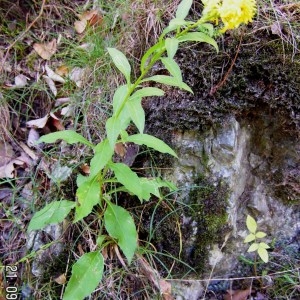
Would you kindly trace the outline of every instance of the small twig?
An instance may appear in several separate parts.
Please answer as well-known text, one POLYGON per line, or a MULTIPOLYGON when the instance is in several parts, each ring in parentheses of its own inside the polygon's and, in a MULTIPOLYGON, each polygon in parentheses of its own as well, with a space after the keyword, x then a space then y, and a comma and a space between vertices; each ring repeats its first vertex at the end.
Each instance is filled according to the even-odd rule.
POLYGON ((224 85, 229 76, 236 61, 238 54, 239 53, 242 40, 242 36, 241 36, 237 50, 234 58, 228 70, 221 81, 216 85, 211 88, 210 94, 211 96, 220 88, 224 85))
POLYGON ((38 20, 41 16, 42 16, 45 4, 47 0, 43 0, 42 2, 40 11, 38 15, 28 26, 14 41, 14 42, 7 47, 5 55, 3 58, 2 64, 1 64, 0 68, 0 72, 2 71, 4 64, 8 56, 10 50, 14 47, 16 43, 24 37, 24 36, 32 27, 38 20))

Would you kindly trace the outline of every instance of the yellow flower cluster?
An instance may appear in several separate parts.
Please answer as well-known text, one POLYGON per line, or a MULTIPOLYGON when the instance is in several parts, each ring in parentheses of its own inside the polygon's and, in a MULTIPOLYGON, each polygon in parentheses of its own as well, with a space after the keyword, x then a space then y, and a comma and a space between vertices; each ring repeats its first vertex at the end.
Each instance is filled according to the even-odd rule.
POLYGON ((212 21, 218 23, 219 18, 223 22, 224 26, 220 32, 224 32, 227 30, 237 28, 240 24, 245 23, 251 22, 256 11, 256 4, 255 0, 202 0, 204 5, 204 9, 202 14, 205 21, 212 21))

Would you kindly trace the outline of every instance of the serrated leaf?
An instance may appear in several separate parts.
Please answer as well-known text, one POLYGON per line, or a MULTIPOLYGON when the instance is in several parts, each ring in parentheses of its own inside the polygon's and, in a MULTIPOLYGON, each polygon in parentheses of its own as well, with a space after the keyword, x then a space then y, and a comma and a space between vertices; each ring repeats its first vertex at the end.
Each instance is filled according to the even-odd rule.
POLYGON ((182 76, 180 67, 178 65, 174 59, 169 57, 162 57, 161 60, 163 64, 172 76, 176 78, 177 81, 182 82, 182 76))
POLYGON ((91 143, 81 135, 72 130, 63 130, 65 131, 60 131, 48 134, 41 137, 37 142, 39 143, 43 142, 48 143, 53 143, 60 139, 66 141, 68 144, 81 143, 93 148, 95 146, 91 143))
POLYGON ((120 119, 115 116, 111 116, 106 122, 106 127, 107 137, 109 141, 109 143, 112 149, 114 149, 114 146, 119 135, 122 129, 123 129, 122 126, 120 119))
POLYGON ((139 178, 136 173, 131 170, 128 166, 122 163, 112 163, 108 166, 114 171, 115 175, 120 183, 124 185, 126 189, 141 198, 142 188, 141 190, 140 182, 139 178))
POLYGON ((128 264, 130 264, 137 248, 137 233, 133 218, 131 216, 128 211, 121 207, 113 204, 107 200, 108 205, 106 210, 104 214, 105 227, 110 236, 117 240, 119 246, 128 260, 128 264))
POLYGON ((185 19, 188 14, 193 2, 193 0, 182 0, 178 7, 176 11, 176 18, 181 19, 185 19))
POLYGON ((153 136, 146 134, 137 134, 129 136, 128 135, 127 141, 135 143, 139 145, 145 145, 158 151, 162 153, 167 153, 175 157, 177 157, 176 153, 166 144, 161 140, 153 136))
POLYGON ((173 58, 175 55, 178 49, 179 42, 178 39, 174 38, 167 38, 165 41, 165 45, 167 52, 167 54, 169 58, 173 58))
POLYGON ((104 139, 102 142, 95 146, 94 151, 94 156, 91 160, 90 165, 90 177, 96 176, 105 166, 110 160, 111 159, 114 152, 109 143, 108 139, 104 139))
POLYGON ((259 244, 259 248, 269 249, 270 248, 269 245, 263 242, 260 242, 259 244))
POLYGON ((114 94, 113 99, 113 109, 114 113, 117 113, 121 106, 124 101, 128 91, 128 85, 122 85, 118 87, 114 94))
POLYGON ((179 42, 191 41, 198 42, 204 42, 209 44, 213 46, 216 50, 218 53, 219 49, 218 46, 215 40, 209 36, 202 32, 189 32, 179 37, 178 38, 179 42))
POLYGON ((142 107, 141 102, 141 98, 139 99, 136 98, 135 100, 127 101, 126 103, 126 107, 130 115, 130 117, 134 123, 137 127, 140 133, 143 133, 145 124, 145 113, 143 108, 142 107))
POLYGON ((246 237, 244 240, 244 243, 248 243, 255 240, 256 236, 253 234, 251 233, 247 236, 246 237))
POLYGON ((255 234, 257 229, 257 224, 254 218, 249 215, 247 215, 246 224, 248 229, 251 233, 255 234))
POLYGON ((175 77, 163 75, 157 75, 143 79, 142 82, 153 81, 164 84, 181 88, 190 92, 193 93, 193 92, 189 86, 183 82, 182 81, 178 81, 175 77))
POLYGON ((249 246, 251 247, 249 247, 247 252, 251 252, 255 251, 259 248, 259 244, 257 243, 253 243, 253 244, 249 246))
POLYGON ((266 235, 266 233, 259 231, 261 232, 256 232, 255 236, 257 237, 255 238, 264 238, 266 235))
POLYGON ((91 213, 92 209, 93 209, 94 205, 98 204, 100 200, 100 188, 99 184, 95 178, 92 178, 88 177, 89 179, 81 184, 77 190, 76 194, 78 201, 79 205, 76 208, 75 218, 74 222, 76 222, 82 219, 91 213))
POLYGON ((115 48, 107 48, 110 55, 115 65, 121 72, 125 77, 128 84, 130 83, 131 66, 130 65, 125 55, 120 51, 115 48))
POLYGON ((66 200, 62 200, 60 201, 54 201, 48 204, 41 210, 35 213, 30 222, 27 230, 30 231, 41 229, 45 227, 46 225, 50 224, 54 224, 62 222, 69 213, 71 209, 75 207, 75 202, 66 200))
POLYGON ((158 88, 154 87, 146 87, 141 89, 140 89, 135 92, 129 99, 129 101, 132 101, 136 99, 140 99, 144 97, 153 96, 162 96, 164 95, 164 91, 158 88))
POLYGON ((72 270, 72 274, 70 279, 67 285, 65 292, 63 296, 63 300, 81 300, 92 293, 96 288, 102 278, 104 266, 104 260, 102 254, 98 251, 86 253, 73 265, 72 270))
POLYGON ((269 261, 269 257, 268 252, 265 248, 258 248, 257 252, 261 259, 266 263, 269 261))

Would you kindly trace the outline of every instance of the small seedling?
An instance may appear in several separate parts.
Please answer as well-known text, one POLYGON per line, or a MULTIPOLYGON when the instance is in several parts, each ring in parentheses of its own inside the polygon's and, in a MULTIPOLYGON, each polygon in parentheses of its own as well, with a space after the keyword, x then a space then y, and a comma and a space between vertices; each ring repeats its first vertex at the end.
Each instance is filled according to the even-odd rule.
POLYGON ((250 233, 246 237, 244 241, 244 243, 249 243, 253 242, 248 249, 248 252, 252 252, 256 251, 260 258, 266 263, 269 261, 269 257, 268 252, 269 251, 265 250, 270 248, 269 245, 263 242, 258 242, 257 240, 265 237, 266 235, 267 234, 261 231, 257 231, 257 223, 254 218, 253 218, 249 215, 247 215, 246 224, 248 229, 250 233))

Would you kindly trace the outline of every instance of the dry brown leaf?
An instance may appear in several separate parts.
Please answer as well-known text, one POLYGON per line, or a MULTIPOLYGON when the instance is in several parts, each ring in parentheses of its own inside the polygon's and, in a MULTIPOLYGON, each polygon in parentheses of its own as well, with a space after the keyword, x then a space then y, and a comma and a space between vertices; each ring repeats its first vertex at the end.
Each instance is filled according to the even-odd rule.
POLYGON ((126 148, 124 144, 122 143, 118 143, 116 144, 115 145, 114 150, 116 154, 120 156, 122 159, 125 156, 126 152, 126 148))
POLYGON ((224 300, 247 300, 247 298, 251 293, 251 288, 244 290, 227 290, 227 294, 224 296, 224 300))
POLYGON ((9 161, 9 163, 5 165, 0 167, 0 178, 14 178, 14 172, 15 168, 12 160, 10 163, 9 161))
POLYGON ((34 161, 37 161, 38 160, 38 156, 26 145, 22 142, 19 142, 19 144, 23 150, 26 154, 27 155, 34 161))
POLYGON ((21 74, 15 77, 15 83, 13 87, 17 88, 21 88, 26 86, 27 84, 27 80, 28 82, 29 78, 22 74, 21 74))
POLYGON ((64 107, 61 110, 61 115, 67 117, 71 117, 73 114, 74 110, 74 106, 72 105, 68 105, 64 107))
POLYGON ((47 122, 49 115, 48 117, 48 113, 46 116, 38 119, 33 120, 26 122, 27 127, 32 128, 44 128, 47 122))
POLYGON ((70 100, 70 98, 68 97, 64 98, 60 98, 56 99, 54 106, 55 104, 55 108, 56 107, 69 102, 70 100))
POLYGON ((72 69, 69 75, 70 80, 71 80, 80 88, 82 86, 84 77, 85 75, 85 69, 77 67, 76 67, 72 69))
POLYGON ((49 77, 45 75, 43 75, 43 77, 48 85, 50 89, 54 95, 55 97, 57 94, 57 89, 53 80, 49 77))
POLYGON ((84 174, 89 175, 90 173, 90 166, 86 165, 88 164, 83 164, 80 168, 84 174))
POLYGON ((47 43, 42 44, 40 43, 35 43, 33 46, 34 50, 38 53, 39 56, 46 60, 50 60, 50 59, 55 53, 57 49, 57 43, 56 39, 53 39, 53 40, 47 43))
POLYGON ((27 145, 30 147, 36 147, 37 145, 36 143, 40 136, 36 129, 32 128, 29 131, 27 141, 27 145))
POLYGON ((0 141, 0 166, 4 166, 12 160, 14 156, 14 152, 12 146, 10 144, 6 143, 0 141))
POLYGON ((47 71, 47 76, 53 80, 54 81, 62 83, 65 83, 65 81, 61 76, 57 74, 46 64, 45 67, 46 73, 47 71))
POLYGON ((55 69, 55 73, 61 76, 65 76, 68 75, 69 71, 69 69, 66 65, 63 65, 59 66, 59 67, 55 69))
POLYGON ((75 21, 74 25, 76 32, 80 34, 83 33, 87 25, 87 20, 78 20, 80 21, 75 21))
POLYGON ((55 282, 62 285, 66 283, 66 278, 65 274, 62 274, 60 275, 54 279, 55 282))

